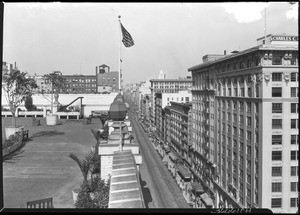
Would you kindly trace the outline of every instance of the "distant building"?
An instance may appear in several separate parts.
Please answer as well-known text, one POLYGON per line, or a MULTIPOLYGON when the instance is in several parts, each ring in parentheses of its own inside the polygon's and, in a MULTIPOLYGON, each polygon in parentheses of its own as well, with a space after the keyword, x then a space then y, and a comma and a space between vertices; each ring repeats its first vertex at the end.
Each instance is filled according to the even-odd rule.
POLYGON ((62 75, 62 77, 66 83, 67 93, 78 94, 83 94, 96 93, 96 76, 92 75, 62 75))
POLYGON ((165 128, 164 131, 164 138, 165 142, 169 147, 170 151, 168 155, 169 159, 165 159, 168 161, 168 167, 180 188, 181 188, 183 195, 189 204, 194 203, 192 202, 191 193, 192 187, 191 183, 192 175, 189 170, 192 165, 191 152, 191 143, 189 143, 189 129, 191 121, 189 119, 189 115, 192 104, 190 103, 185 103, 171 102, 170 101, 171 105, 164 108, 165 116, 163 122, 165 128))
POLYGON ((268 208, 277 213, 296 213, 298 209, 299 188, 298 183, 299 141, 298 104, 299 100, 298 95, 299 76, 298 67, 298 36, 288 35, 271 35, 266 36, 266 42, 264 37, 258 39, 258 45, 240 52, 236 51, 229 55, 220 56, 214 59, 204 58, 202 63, 188 69, 192 74, 193 83, 192 92, 192 105, 193 125, 192 146, 193 150, 191 170, 195 178, 200 181, 209 197, 213 199, 214 207, 237 208, 268 208))
POLYGON ((161 69, 158 79, 166 79, 166 73, 165 75, 161 69))
POLYGON ((178 93, 179 91, 186 90, 190 90, 192 85, 192 79, 190 78, 187 78, 183 79, 154 79, 150 80, 150 84, 151 84, 150 88, 151 92, 151 104, 150 109, 151 107, 150 115, 150 119, 152 124, 154 125, 155 123, 155 118, 154 120, 155 112, 155 93, 178 93))
POLYGON ((98 93, 102 93, 119 92, 119 72, 117 71, 110 71, 110 67, 104 64, 103 65, 97 66, 96 69, 96 79, 97 91, 98 93))

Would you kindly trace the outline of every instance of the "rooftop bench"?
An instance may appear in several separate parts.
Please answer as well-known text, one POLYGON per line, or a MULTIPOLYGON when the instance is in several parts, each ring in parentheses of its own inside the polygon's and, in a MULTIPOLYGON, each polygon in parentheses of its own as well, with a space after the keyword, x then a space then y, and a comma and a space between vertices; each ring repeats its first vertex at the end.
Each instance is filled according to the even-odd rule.
POLYGON ((80 114, 80 112, 57 112, 54 114, 58 115, 59 120, 61 117, 62 116, 66 116, 67 118, 68 120, 69 118, 69 116, 76 116, 78 121, 80 114))

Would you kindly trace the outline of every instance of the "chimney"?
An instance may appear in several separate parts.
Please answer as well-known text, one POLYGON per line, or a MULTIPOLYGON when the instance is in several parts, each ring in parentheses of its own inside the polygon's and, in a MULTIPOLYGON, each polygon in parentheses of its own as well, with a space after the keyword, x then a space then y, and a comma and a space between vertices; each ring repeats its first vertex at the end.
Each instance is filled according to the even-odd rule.
POLYGON ((96 76, 98 72, 98 66, 96 66, 96 76))
POLYGON ((224 55, 226 55, 226 50, 224 50, 224 55))

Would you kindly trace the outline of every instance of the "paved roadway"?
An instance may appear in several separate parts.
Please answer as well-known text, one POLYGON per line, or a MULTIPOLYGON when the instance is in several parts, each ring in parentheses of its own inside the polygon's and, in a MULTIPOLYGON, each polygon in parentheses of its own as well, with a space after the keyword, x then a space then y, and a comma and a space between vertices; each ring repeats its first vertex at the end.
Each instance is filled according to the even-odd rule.
POLYGON ((147 135, 138 121, 136 116, 130 115, 130 120, 132 123, 133 128, 134 142, 138 142, 140 146, 140 151, 143 160, 140 169, 142 189, 146 208, 190 208, 183 195, 181 190, 176 183, 174 179, 154 148, 147 135))

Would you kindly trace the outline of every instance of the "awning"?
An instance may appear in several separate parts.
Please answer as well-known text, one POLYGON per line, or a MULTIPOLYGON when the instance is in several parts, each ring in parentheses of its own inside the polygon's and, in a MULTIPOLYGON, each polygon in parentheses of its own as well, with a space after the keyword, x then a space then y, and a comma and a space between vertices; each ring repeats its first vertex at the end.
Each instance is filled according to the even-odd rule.
POLYGON ((207 206, 213 206, 213 202, 211 198, 205 193, 201 195, 200 196, 207 206))
POLYGON ((163 145, 163 149, 167 152, 170 152, 170 147, 165 145, 163 145))
POLYGON ((193 190, 195 194, 200 194, 201 196, 204 192, 203 186, 199 183, 193 182, 192 184, 191 182, 192 190, 193 190))
POLYGON ((186 167, 185 167, 182 165, 177 165, 178 172, 181 177, 181 178, 186 179, 190 179, 191 177, 190 173, 189 172, 186 167))
POLYGON ((171 160, 175 161, 179 158, 172 152, 171 153, 170 151, 169 156, 171 159, 171 160))

